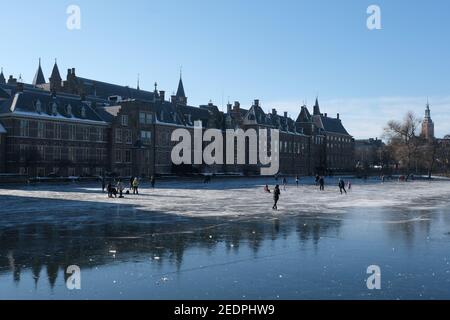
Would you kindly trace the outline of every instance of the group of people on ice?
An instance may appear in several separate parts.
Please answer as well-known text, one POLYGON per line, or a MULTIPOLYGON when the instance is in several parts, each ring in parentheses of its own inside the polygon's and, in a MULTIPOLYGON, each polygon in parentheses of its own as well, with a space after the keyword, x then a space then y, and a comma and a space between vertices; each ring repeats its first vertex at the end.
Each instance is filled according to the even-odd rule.
MULTIPOLYGON (((347 194, 347 192, 351 190, 352 186, 351 180, 346 183, 343 179, 339 179, 338 184, 339 190, 341 194, 347 194)), ((280 187, 277 183, 273 191, 273 199, 274 201, 273 210, 278 210, 277 205, 281 194, 280 187)), ((315 179, 315 182, 319 187, 320 192, 325 190, 325 177, 317 175, 315 179)), ((285 176, 282 180, 283 190, 286 191, 287 186, 288 182, 285 176)), ((265 193, 272 193, 268 185, 265 185, 264 190, 265 193)), ((299 185, 300 179, 296 176, 295 181, 297 188, 299 185)), ((278 181, 278 177, 276 175, 275 179, 278 181)))
MULTIPOLYGON (((125 192, 126 187, 121 178, 119 178, 117 182, 116 180, 112 181, 110 180, 107 184, 104 177, 102 177, 102 192, 105 192, 105 188, 109 198, 117 198, 118 194, 120 198, 124 198, 124 193, 129 194, 133 193, 133 195, 139 195, 139 189, 140 181, 138 177, 131 177, 129 183, 129 189, 125 192)), ((156 187, 155 186, 155 179, 153 175, 150 180, 152 188, 156 187)))

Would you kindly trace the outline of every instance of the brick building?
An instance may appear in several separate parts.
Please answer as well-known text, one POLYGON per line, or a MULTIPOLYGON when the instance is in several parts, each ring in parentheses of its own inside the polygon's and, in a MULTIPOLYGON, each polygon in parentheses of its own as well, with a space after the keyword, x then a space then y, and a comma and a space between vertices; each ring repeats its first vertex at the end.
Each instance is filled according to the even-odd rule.
POLYGON ((2 85, 3 92, 7 92, 7 97, 0 99, 0 121, 6 130, 6 150, 3 154, 6 158, 4 171, 11 173, 18 173, 33 176, 46 176, 51 175, 66 176, 99 175, 104 173, 108 170, 110 125, 101 118, 95 111, 90 101, 84 101, 78 96, 45 91, 41 89, 19 83, 14 86, 10 85, 2 85))
MULTIPOLYGON (((259 165, 248 165, 248 159, 250 144, 246 143, 247 153, 246 164, 242 165, 218 164, 212 166, 187 164, 178 166, 172 164, 171 153, 176 142, 171 141, 172 132, 179 127, 193 133, 195 123, 201 123, 202 129, 218 129, 224 136, 227 129, 253 129, 257 131, 264 129, 279 129, 280 173, 304 175, 330 171, 337 172, 349 171, 353 169, 354 140, 345 129, 339 116, 333 118, 321 113, 317 100, 312 115, 306 106, 302 106, 297 121, 290 118, 286 112, 279 114, 275 108, 268 114, 263 111, 258 99, 248 109, 242 108, 239 102, 228 104, 226 112, 222 112, 212 102, 198 107, 189 106, 181 76, 178 85, 177 92, 168 99, 163 91, 158 91, 156 83, 153 91, 141 90, 138 83, 137 88, 116 85, 77 76, 75 69, 68 69, 66 80, 62 80, 56 61, 47 83, 40 64, 32 84, 25 84, 10 76, 7 82, 2 71, 0 77, 0 138, 2 150, 0 157, 0 172, 25 174, 29 176, 69 176, 115 174, 121 176, 150 176, 156 174, 201 173, 221 173, 258 174, 260 169, 259 165)), ((271 152, 269 136, 267 151, 271 152)))

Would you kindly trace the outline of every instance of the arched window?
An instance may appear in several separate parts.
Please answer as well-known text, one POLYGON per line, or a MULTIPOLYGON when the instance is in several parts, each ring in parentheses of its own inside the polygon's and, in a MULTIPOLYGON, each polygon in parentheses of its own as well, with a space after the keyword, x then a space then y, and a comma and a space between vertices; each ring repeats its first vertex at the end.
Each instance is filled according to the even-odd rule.
POLYGON ((52 105, 52 113, 53 115, 57 115, 57 105, 58 104, 54 103, 52 105))
POLYGON ((68 104, 66 108, 66 112, 68 116, 72 116, 72 108, 70 104, 68 104))
POLYGON ((81 117, 84 118, 86 117, 86 110, 85 106, 82 106, 81 111, 81 117))

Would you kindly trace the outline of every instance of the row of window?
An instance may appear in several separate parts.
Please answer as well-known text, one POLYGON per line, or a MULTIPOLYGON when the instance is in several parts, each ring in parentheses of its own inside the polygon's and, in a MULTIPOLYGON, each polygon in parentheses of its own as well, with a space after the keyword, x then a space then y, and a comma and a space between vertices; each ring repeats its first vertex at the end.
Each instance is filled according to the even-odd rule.
POLYGON ((327 144, 327 148, 330 149, 339 149, 337 148, 341 149, 347 147, 347 145, 340 144, 328 143, 327 144))
MULTIPOLYGON (((79 175, 88 176, 94 175, 99 176, 103 176, 105 171, 103 167, 88 168, 90 167, 84 167, 77 170, 76 168, 72 167, 67 168, 67 172, 64 168, 54 167, 50 168, 38 167, 35 173, 37 177, 45 177, 51 174, 62 175, 72 177, 79 175)), ((25 167, 19 167, 19 174, 24 175, 28 175, 32 174, 31 168, 25 167)))
POLYGON ((327 137, 328 141, 330 141, 343 142, 348 143, 352 142, 352 139, 351 138, 347 138, 334 136, 329 136, 327 137))
MULTIPOLYGON (((139 114, 139 123, 142 125, 149 125, 153 124, 153 113, 141 112, 139 114)), ((120 120, 122 126, 128 126, 129 124, 129 116, 127 115, 121 115, 120 120)))
POLYGON ((280 152, 287 153, 301 154, 306 149, 305 144, 296 142, 280 141, 280 152))
POLYGON ((53 139, 62 140, 60 139, 75 141, 79 140, 86 141, 90 141, 105 142, 108 137, 104 128, 71 124, 65 124, 41 121, 32 121, 21 119, 19 127, 19 137, 35 137, 45 139, 53 139))
POLYGON ((19 147, 19 157, 21 162, 57 161, 66 160, 73 162, 80 161, 97 161, 99 162, 107 160, 108 152, 106 148, 78 148, 74 147, 44 146, 35 146, 20 144, 19 147))

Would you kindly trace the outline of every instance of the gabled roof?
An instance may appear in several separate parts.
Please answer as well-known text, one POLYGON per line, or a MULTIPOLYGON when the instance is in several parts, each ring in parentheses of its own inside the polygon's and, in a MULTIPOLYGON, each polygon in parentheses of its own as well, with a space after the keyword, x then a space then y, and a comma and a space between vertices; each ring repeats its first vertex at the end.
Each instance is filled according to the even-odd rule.
POLYGON ((302 106, 301 109, 301 111, 298 117, 296 122, 300 123, 305 122, 310 122, 312 120, 311 115, 307 107, 306 106, 302 106))
POLYGON ((36 73, 32 84, 35 86, 39 85, 44 84, 46 83, 45 79, 41 66, 41 61, 39 58, 39 64, 38 69, 36 73))
POLYGON ((122 86, 108 83, 85 78, 77 77, 77 79, 83 86, 85 90, 85 94, 107 99, 112 96, 119 96, 123 99, 137 99, 145 101, 153 101, 154 97, 154 93, 152 92, 145 91, 141 89, 140 90, 128 87, 129 86, 122 86))
POLYGON ((327 132, 340 134, 345 135, 349 135, 349 134, 344 127, 340 119, 332 118, 321 115, 319 116, 314 116, 314 121, 317 126, 323 130, 327 132))

